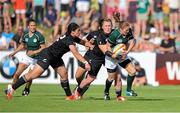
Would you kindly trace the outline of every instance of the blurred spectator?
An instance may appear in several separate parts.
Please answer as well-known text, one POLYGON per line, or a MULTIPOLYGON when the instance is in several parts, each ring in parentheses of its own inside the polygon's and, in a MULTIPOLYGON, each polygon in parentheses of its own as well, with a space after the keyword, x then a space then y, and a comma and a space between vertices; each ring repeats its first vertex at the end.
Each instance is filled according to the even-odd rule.
POLYGON ((26 0, 26 19, 27 23, 30 19, 32 19, 34 15, 34 11, 33 4, 32 2, 35 0, 26 0))
POLYGON ((26 9, 26 4, 25 0, 12 0, 14 4, 15 11, 16 15, 16 31, 17 31, 20 24, 20 21, 22 18, 23 22, 23 27, 25 31, 26 27, 26 15, 25 17, 26 9))
POLYGON ((10 48, 15 49, 19 46, 21 39, 24 33, 23 27, 21 26, 20 25, 16 34, 15 34, 10 42, 10 48))
POLYGON ((136 71, 135 75, 135 79, 134 80, 133 85, 138 86, 148 85, 147 84, 146 73, 144 68, 142 67, 141 67, 140 63, 136 61, 134 64, 135 66, 136 71))
POLYGON ((146 31, 146 25, 147 27, 146 23, 148 19, 148 15, 150 10, 150 4, 149 0, 137 0, 137 4, 138 2, 137 7, 137 28, 136 26, 137 32, 137 36, 141 36, 145 35, 146 31))
POLYGON ((105 0, 106 14, 107 17, 112 17, 112 16, 114 12, 118 12, 119 10, 119 1, 117 0, 105 0))
POLYGON ((161 40, 161 44, 159 48, 160 53, 164 54, 165 53, 175 53, 175 49, 176 51, 175 46, 175 41, 174 37, 173 40, 170 36, 169 32, 165 31, 163 37, 162 42, 161 40))
MULTIPOLYGON (((157 48, 160 46, 162 39, 158 34, 157 30, 155 30, 157 29, 153 27, 151 28, 150 29, 150 40, 149 41, 153 44, 155 48, 157 48)), ((157 50, 158 49, 156 49, 156 50, 157 50)))
POLYGON ((138 44, 138 48, 136 48, 140 51, 138 52, 154 52, 155 50, 154 44, 149 41, 150 40, 150 36, 148 35, 144 35, 141 40, 140 40, 138 44))
POLYGON ((78 11, 76 11, 75 16, 71 18, 71 19, 70 23, 74 22, 81 26, 83 23, 84 22, 84 18, 82 13, 78 11))
MULTIPOLYGON (((137 7, 137 0, 127 0, 127 6, 128 14, 127 12, 128 17, 127 18, 129 22, 130 22, 133 27, 133 28, 136 27, 137 17, 136 19, 137 7)), ((136 29, 133 30, 135 30, 134 33, 135 31, 135 37, 138 37, 136 36, 137 34, 136 33, 136 29)))
POLYGON ((121 15, 121 20, 126 20, 128 15, 127 2, 127 0, 119 0, 119 10, 118 11, 121 15))
POLYGON ((172 33, 176 33, 177 35, 178 31, 178 17, 180 5, 180 1, 178 0, 168 0, 168 2, 170 10, 170 16, 169 14, 170 17, 170 21, 169 19, 170 23, 169 21, 170 32, 172 33))
POLYGON ((78 12, 85 13, 89 10, 90 6, 90 0, 77 0, 76 4, 76 8, 78 12))
POLYGON ((2 32, 2 38, 3 36, 6 40, 7 47, 9 47, 10 42, 14 35, 14 34, 10 29, 9 25, 5 25, 4 28, 4 32, 2 32))
POLYGON ((11 31, 12 29, 12 25, 11 18, 11 14, 10 10, 11 6, 11 1, 9 0, 4 0, 3 9, 3 15, 4 25, 9 25, 10 29, 11 31))
MULTIPOLYGON (((104 0, 98 0, 99 8, 99 13, 101 14, 103 13, 102 9, 103 11, 103 6, 104 0)), ((102 16, 104 15, 101 15, 101 17, 102 16)))
POLYGON ((178 36, 177 34, 177 36, 175 41, 176 51, 179 55, 180 53, 180 31, 178 36))
POLYGON ((0 34, 3 30, 3 4, 0 0, 0 34))
POLYGON ((152 12, 155 24, 155 28, 157 29, 158 33, 158 35, 162 36, 163 34, 164 29, 163 20, 163 9, 162 11, 163 1, 165 0, 152 0, 153 4, 152 2, 152 10, 153 8, 152 12))
POLYGON ((1 36, 1 33, 0 36, 0 50, 7 50, 8 47, 6 46, 8 45, 5 37, 1 36))
POLYGON ((55 24, 57 17, 57 12, 53 6, 53 4, 49 4, 48 8, 48 12, 47 10, 45 17, 44 18, 44 25, 48 27, 52 27, 54 24, 55 26, 55 24))
POLYGON ((34 13, 36 23, 41 24, 43 22, 44 12, 45 4, 46 0, 33 0, 32 4, 33 4, 34 11, 35 15, 34 13))
POLYGON ((55 1, 56 0, 46 0, 45 6, 46 4, 45 8, 46 6, 46 13, 48 10, 48 6, 51 5, 52 5, 54 9, 55 1))
POLYGON ((60 14, 61 18, 64 18, 67 12, 69 12, 69 3, 73 0, 61 0, 61 4, 60 8, 61 6, 60 14))

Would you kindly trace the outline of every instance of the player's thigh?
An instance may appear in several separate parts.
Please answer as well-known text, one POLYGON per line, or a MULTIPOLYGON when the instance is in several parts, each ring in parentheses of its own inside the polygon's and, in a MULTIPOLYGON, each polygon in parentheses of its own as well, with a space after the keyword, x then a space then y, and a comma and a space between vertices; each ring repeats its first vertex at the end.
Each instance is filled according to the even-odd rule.
POLYGON ((39 66, 41 65, 36 64, 33 70, 32 70, 25 75, 27 80, 30 80, 40 77, 38 76, 42 76, 41 75, 44 71, 43 67, 39 66))
POLYGON ((86 70, 84 68, 80 67, 78 67, 76 71, 76 75, 75 73, 76 78, 80 78, 81 77, 85 74, 86 70))
POLYGON ((61 80, 67 80, 68 79, 68 75, 66 67, 63 65, 60 66, 56 68, 54 68, 60 76, 61 80))
POLYGON ((18 67, 15 73, 15 75, 20 75, 23 71, 27 69, 28 65, 23 63, 19 63, 18 67))

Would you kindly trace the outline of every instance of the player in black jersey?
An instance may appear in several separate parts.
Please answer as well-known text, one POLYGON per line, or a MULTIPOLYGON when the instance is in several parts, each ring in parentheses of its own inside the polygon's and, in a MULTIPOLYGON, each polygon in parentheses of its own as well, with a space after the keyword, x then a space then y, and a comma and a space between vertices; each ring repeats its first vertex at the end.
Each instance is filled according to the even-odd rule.
POLYGON ((7 98, 10 99, 12 99, 13 92, 22 85, 29 81, 39 77, 49 66, 50 64, 56 72, 60 75, 61 81, 61 85, 63 88, 66 94, 66 100, 73 100, 74 98, 74 97, 71 92, 68 80, 67 68, 66 70, 62 57, 64 54, 70 51, 71 51, 76 58, 85 65, 85 68, 88 72, 91 68, 90 65, 85 58, 81 56, 81 55, 77 50, 75 44, 75 43, 79 43, 83 45, 90 46, 91 48, 91 44, 88 43, 90 42, 85 42, 85 41, 78 38, 80 35, 80 30, 79 25, 76 24, 76 23, 72 23, 68 26, 66 34, 47 48, 42 50, 39 56, 37 63, 34 68, 31 72, 26 74, 19 79, 18 79, 16 83, 11 86, 13 87, 9 87, 8 90, 7 98))
POLYGON ((107 54, 109 52, 106 45, 107 41, 108 38, 111 33, 112 29, 112 24, 111 19, 105 18, 106 19, 102 19, 100 26, 101 28, 100 30, 93 32, 90 33, 87 37, 88 40, 90 41, 94 40, 94 44, 95 46, 92 50, 88 50, 85 54, 84 56, 86 60, 90 63, 91 67, 91 69, 86 76, 85 80, 84 78, 83 80, 83 75, 86 71, 82 63, 80 63, 76 73, 76 77, 78 84, 78 86, 75 91, 75 98, 78 99, 82 96, 89 86, 95 79, 97 75, 97 74, 101 67, 105 62, 105 54, 107 54))

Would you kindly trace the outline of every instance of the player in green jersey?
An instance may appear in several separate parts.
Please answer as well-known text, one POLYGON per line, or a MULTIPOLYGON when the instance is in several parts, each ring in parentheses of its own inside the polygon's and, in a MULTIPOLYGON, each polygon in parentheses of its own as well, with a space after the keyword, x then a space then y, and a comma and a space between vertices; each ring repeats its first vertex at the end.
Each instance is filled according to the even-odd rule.
MULTIPOLYGON (((118 65, 119 65, 125 69, 126 69, 128 73, 127 84, 126 95, 129 96, 137 96, 137 94, 131 89, 132 85, 135 75, 136 70, 135 70, 134 66, 131 62, 127 55, 131 50, 134 47, 135 43, 135 39, 134 39, 130 24, 128 22, 124 21, 119 21, 119 23, 118 28, 117 28, 113 31, 108 39, 108 43, 107 44, 109 45, 110 49, 114 47, 119 44, 125 44, 127 48, 126 51, 123 52, 120 59, 113 59, 112 57, 106 56, 105 61, 105 66, 109 71, 108 70, 108 75, 109 75, 106 81, 106 83, 104 93, 104 99, 106 100, 110 100, 109 94, 109 90, 114 79, 116 79, 116 81, 115 81, 117 86, 115 87, 120 87, 119 89, 120 89, 119 91, 116 91, 117 95, 121 95, 121 87, 121 82, 120 78, 117 77, 118 71, 117 73, 118 65), (118 79, 120 80, 117 80, 118 79)), ((117 57, 119 56, 114 56, 117 57)))
MULTIPOLYGON (((36 24, 34 20, 30 20, 29 22, 28 29, 29 27, 28 31, 25 32, 22 38, 21 44, 20 44, 16 50, 9 55, 9 57, 13 57, 16 53, 25 49, 26 49, 26 56, 22 58, 22 60, 19 64, 17 69, 13 76, 13 80, 12 84, 13 84, 17 81, 19 77, 23 72, 24 71, 29 67, 29 71, 31 71, 33 67, 36 63, 38 58, 38 55, 41 50, 45 48, 45 39, 43 35, 39 32, 36 29, 36 24)), ((27 83, 24 90, 22 94, 23 96, 27 96, 30 92, 30 88, 32 81, 31 81, 27 83)))

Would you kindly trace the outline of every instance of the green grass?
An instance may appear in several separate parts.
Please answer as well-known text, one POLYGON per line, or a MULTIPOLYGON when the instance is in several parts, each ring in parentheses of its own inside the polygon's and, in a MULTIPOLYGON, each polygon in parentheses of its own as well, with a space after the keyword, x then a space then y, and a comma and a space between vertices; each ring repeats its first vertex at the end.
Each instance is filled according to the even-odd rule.
MULTIPOLYGON (((3 89, 5 89, 7 85, 3 84, 0 84, 0 112, 173 112, 180 112, 180 86, 171 86, 149 87, 151 86, 137 87, 135 88, 138 93, 139 97, 126 97, 126 101, 124 102, 117 102, 115 98, 114 89, 115 88, 111 88, 111 99, 112 100, 108 101, 103 100, 103 92, 104 86, 102 86, 92 85, 86 94, 83 100, 73 101, 65 101, 65 95, 62 89, 59 85, 51 85, 45 84, 47 85, 42 85, 34 84, 31 91, 30 95, 27 97, 22 97, 21 95, 23 87, 17 90, 14 96, 13 100, 10 101, 6 100, 5 93, 4 95, 3 89)), ((70 88, 72 89, 75 87, 73 86, 70 88)), ((125 95, 124 92, 123 90, 123 95, 125 95)), ((124 91, 125 87, 123 87, 124 91)))

